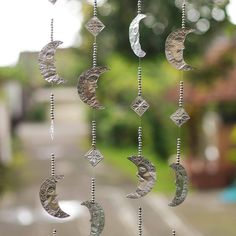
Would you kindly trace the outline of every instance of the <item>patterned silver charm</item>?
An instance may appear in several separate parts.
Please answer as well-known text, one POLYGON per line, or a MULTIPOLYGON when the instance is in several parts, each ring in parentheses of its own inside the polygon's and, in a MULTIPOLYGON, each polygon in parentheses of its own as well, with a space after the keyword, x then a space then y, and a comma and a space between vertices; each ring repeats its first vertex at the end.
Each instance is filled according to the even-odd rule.
POLYGON ((95 16, 91 18, 87 23, 85 27, 86 27, 89 32, 95 36, 97 36, 105 27, 105 25, 98 19, 99 18, 95 16))
POLYGON ((180 127, 190 119, 190 118, 188 114, 184 109, 185 108, 179 108, 177 111, 170 116, 171 120, 178 126, 180 127))
POLYGON ((140 43, 139 23, 142 19, 146 18, 146 15, 142 14, 138 14, 131 23, 129 29, 129 39, 131 47, 136 56, 140 57, 141 58, 145 56, 146 54, 146 52, 142 50, 140 43))
POLYGON ((65 177, 62 175, 55 175, 55 176, 48 178, 44 181, 40 188, 40 190, 39 194, 41 203, 46 212, 52 216, 59 218, 65 218, 69 217, 69 215, 63 211, 61 209, 58 203, 56 191, 56 184, 58 181, 63 179, 65 177))
POLYGON ((59 77, 56 70, 55 63, 55 59, 54 59, 57 47, 63 43, 60 41, 53 41, 49 43, 40 51, 38 59, 39 63, 39 68, 41 73, 45 80, 49 82, 50 83, 54 83, 58 84, 65 83, 65 80, 59 77))
POLYGON ((97 83, 100 77, 100 75, 107 71, 108 69, 107 67, 103 67, 99 66, 101 67, 94 67, 84 72, 80 75, 78 83, 77 88, 78 93, 82 101, 94 109, 104 109, 104 107, 97 101, 96 97, 96 93, 97 83))
POLYGON ((188 178, 187 173, 185 169, 181 164, 174 163, 169 166, 175 171, 176 175, 176 191, 175 196, 171 203, 167 204, 170 206, 174 207, 179 205, 186 199, 188 191, 188 178))
POLYGON ((154 165, 148 160, 146 159, 142 156, 132 156, 127 158, 134 163, 137 166, 138 170, 137 176, 139 180, 139 184, 136 190, 136 192, 128 194, 127 197, 127 198, 136 199, 140 198, 148 194, 153 188, 156 182, 157 177, 156 176, 156 169, 154 165))
POLYGON ((85 154, 85 157, 89 160, 90 164, 94 167, 101 161, 102 161, 104 157, 103 156, 100 151, 93 147, 85 154))
POLYGON ((100 236, 104 228, 105 222, 105 216, 103 208, 96 202, 88 201, 84 202, 80 205, 86 206, 89 210, 91 217, 91 227, 90 236, 100 236))
POLYGON ((143 99, 142 96, 140 96, 136 97, 136 98, 131 105, 132 110, 134 110, 140 117, 148 110, 149 106, 150 105, 146 102, 147 101, 143 99))
POLYGON ((166 57, 170 64, 177 69, 186 71, 193 70, 193 67, 192 67, 185 62, 184 59, 183 51, 185 47, 184 44, 185 39, 187 35, 195 31, 194 29, 184 28, 182 29, 178 29, 170 34, 167 38, 165 45, 165 51, 166 57))

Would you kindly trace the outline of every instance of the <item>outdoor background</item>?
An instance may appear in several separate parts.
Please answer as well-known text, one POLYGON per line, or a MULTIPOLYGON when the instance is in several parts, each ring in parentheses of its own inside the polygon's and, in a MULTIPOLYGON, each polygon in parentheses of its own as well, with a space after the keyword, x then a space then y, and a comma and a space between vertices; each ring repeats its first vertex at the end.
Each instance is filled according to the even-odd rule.
POLYGON ((155 0, 143 1, 143 12, 148 14, 140 26, 142 48, 148 53, 143 62, 143 97, 150 103, 150 108, 143 117, 143 155, 152 161, 157 168, 158 180, 153 192, 142 200, 134 201, 125 198, 126 194, 135 190, 137 182, 136 168, 126 157, 137 153, 137 130, 139 119, 129 106, 137 95, 137 70, 138 62, 129 45, 128 32, 129 24, 136 15, 136 0, 98 0, 100 20, 107 26, 98 37, 98 64, 108 66, 111 70, 103 75, 97 90, 98 98, 107 109, 96 112, 97 126, 97 146, 104 156, 104 161, 94 169, 90 167, 87 160, 83 157, 90 147, 90 121, 92 117, 91 110, 79 100, 76 88, 79 75, 92 65, 92 49, 93 37, 83 26, 93 16, 92 0, 58 0, 54 7, 46 0, 9 0, 0 2, 0 153, 0 236, 50 236, 54 227, 58 230, 57 236, 74 235, 81 236, 90 234, 90 216, 88 210, 80 205, 83 201, 90 199, 90 177, 96 175, 96 199, 104 208, 106 215, 106 225, 102 235, 125 236, 138 235, 138 206, 143 206, 144 236, 168 236, 175 227, 178 236, 236 236, 236 55, 236 0, 189 0, 187 7, 187 26, 196 29, 196 33, 190 34, 187 38, 184 52, 186 61, 197 69, 184 73, 185 87, 185 108, 191 118, 182 128, 181 162, 187 169, 191 183, 191 189, 187 199, 183 204, 173 209, 167 206, 175 194, 175 175, 168 165, 175 160, 178 129, 168 117, 177 109, 178 93, 178 85, 181 73, 168 64, 165 57, 164 50, 166 37, 174 30, 181 26, 181 0, 155 0), (56 103, 55 110, 55 142, 51 142, 49 136, 49 103, 51 87, 40 75, 38 67, 38 53, 50 40, 50 21, 53 16, 55 20, 54 39, 64 41, 62 48, 57 51, 56 62, 58 73, 68 81, 65 85, 54 86, 56 103), (65 179, 57 184, 58 197, 62 209, 72 216, 65 220, 57 220, 47 215, 40 205, 38 193, 42 181, 50 175, 50 155, 52 151, 56 156, 56 173, 65 175, 65 179))

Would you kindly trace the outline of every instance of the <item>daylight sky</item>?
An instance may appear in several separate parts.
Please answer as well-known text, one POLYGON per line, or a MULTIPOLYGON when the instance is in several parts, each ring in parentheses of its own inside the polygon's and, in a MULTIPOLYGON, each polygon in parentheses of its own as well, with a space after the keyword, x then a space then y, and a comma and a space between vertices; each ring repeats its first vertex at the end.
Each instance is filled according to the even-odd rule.
MULTIPOLYGON (((13 65, 17 62, 20 51, 39 51, 50 39, 50 20, 52 16, 54 16, 55 22, 55 34, 54 38, 64 42, 63 47, 73 46, 78 38, 78 32, 81 26, 80 4, 77 0, 65 1, 58 1, 55 6, 51 4, 46 0, 1 0, 0 7, 0 27, 1 31, 0 44, 0 66, 6 66, 13 65)), ((236 24, 236 0, 231 0, 231 2, 227 9, 228 13, 231 17, 231 21, 236 24)))
POLYGON ((55 34, 54 38, 63 41, 63 47, 67 47, 72 46, 78 36, 78 31, 81 26, 80 5, 77 0, 63 1, 58 1, 56 5, 53 6, 48 0, 0 0, 0 30, 1 34, 0 41, 0 66, 7 66, 16 63, 20 52, 25 51, 39 51, 44 45, 50 41, 50 23, 52 16, 54 16, 55 22, 55 34))

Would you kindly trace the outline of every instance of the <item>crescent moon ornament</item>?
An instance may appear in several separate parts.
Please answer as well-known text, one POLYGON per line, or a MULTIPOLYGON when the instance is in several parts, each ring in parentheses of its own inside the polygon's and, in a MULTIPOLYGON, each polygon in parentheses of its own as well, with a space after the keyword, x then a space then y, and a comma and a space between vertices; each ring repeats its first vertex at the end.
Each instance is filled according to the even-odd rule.
POLYGON ((184 59, 183 50, 185 49, 184 44, 187 35, 195 31, 194 29, 186 28, 180 28, 182 29, 178 29, 170 34, 167 38, 165 45, 165 51, 166 57, 170 64, 177 69, 186 71, 193 70, 194 68, 187 64, 184 59))
POLYGON ((95 109, 104 109, 104 108, 96 98, 96 91, 98 80, 100 77, 100 75, 109 70, 108 69, 107 67, 93 67, 86 71, 81 74, 79 78, 77 89, 79 95, 81 100, 92 108, 95 109))
POLYGON ((55 55, 57 47, 63 43, 60 41, 53 41, 49 43, 40 51, 38 59, 39 63, 39 67, 41 74, 44 78, 44 79, 50 83, 54 83, 58 84, 65 83, 65 80, 59 77, 59 76, 56 71, 55 62, 55 55))
POLYGON ((139 58, 145 57, 146 53, 146 52, 142 50, 140 43, 139 23, 142 19, 146 18, 146 15, 142 14, 138 14, 131 23, 129 29, 129 39, 131 46, 132 49, 136 56, 141 57, 139 58))
POLYGON ((154 165, 148 160, 141 156, 132 156, 127 158, 134 163, 138 168, 137 176, 139 180, 139 184, 136 190, 136 192, 128 194, 127 197, 127 198, 136 199, 140 198, 148 194, 153 188, 156 182, 157 177, 156 176, 156 169, 154 165))
POLYGON ((176 175, 176 191, 175 196, 171 202, 171 203, 168 204, 169 206, 174 207, 179 205, 186 199, 188 191, 188 178, 187 173, 185 169, 181 164, 174 163, 169 166, 175 171, 176 175))
POLYGON ((43 183, 40 188, 40 190, 39 194, 41 203, 46 212, 52 216, 59 218, 66 218, 70 216, 70 215, 61 210, 61 209, 58 203, 56 191, 56 184, 58 181, 63 179, 65 177, 62 175, 56 175, 53 177, 47 178, 43 183))
POLYGON ((91 217, 91 227, 90 236, 99 236, 103 230, 104 229, 105 221, 105 216, 103 208, 96 202, 88 201, 84 202, 80 205, 86 206, 89 210, 91 217))

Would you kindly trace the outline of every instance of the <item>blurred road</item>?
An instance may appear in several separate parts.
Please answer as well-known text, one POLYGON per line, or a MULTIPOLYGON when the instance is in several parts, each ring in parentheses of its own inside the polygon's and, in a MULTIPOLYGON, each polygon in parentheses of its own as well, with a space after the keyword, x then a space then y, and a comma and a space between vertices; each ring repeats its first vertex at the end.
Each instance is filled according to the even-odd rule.
POLYGON ((122 235, 129 236, 138 235, 137 228, 137 218, 139 205, 143 206, 144 224, 144 235, 149 236, 159 235, 164 236, 172 235, 170 229, 175 228, 178 236, 236 236, 236 205, 223 205, 217 198, 217 193, 192 193, 181 207, 174 209, 167 206, 169 199, 162 195, 151 194, 139 201, 126 199, 125 195, 135 189, 135 184, 121 174, 115 167, 111 167, 104 161, 93 170, 82 156, 87 151, 80 148, 87 145, 83 142, 88 134, 86 125, 81 121, 80 125, 75 122, 57 122, 56 127, 56 137, 52 146, 48 135, 49 123, 34 124, 26 123, 20 126, 17 133, 22 143, 26 159, 26 163, 19 172, 20 178, 25 181, 23 187, 15 193, 7 194, 0 203, 0 236, 47 236, 52 235, 52 229, 56 227, 58 236, 72 235, 81 236, 89 235, 90 227, 90 216, 88 210, 79 204, 83 201, 90 199, 90 177, 96 174, 96 199, 104 208, 106 216, 106 224, 102 236, 118 236, 122 235), (72 216, 66 220, 58 220, 46 214, 40 205, 38 193, 40 185, 45 178, 50 176, 50 153, 54 151, 56 158, 56 173, 65 175, 65 179, 56 185, 61 207, 72 216))

